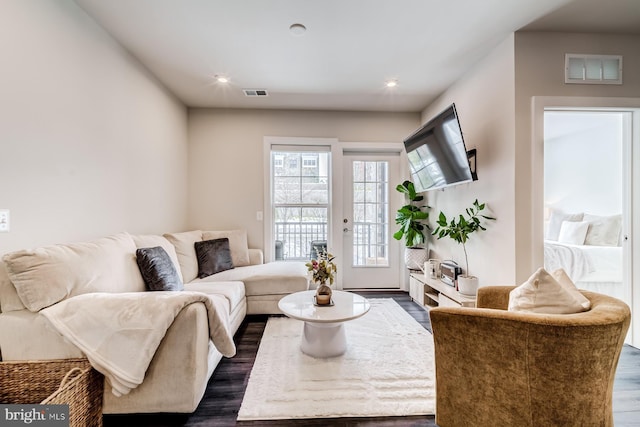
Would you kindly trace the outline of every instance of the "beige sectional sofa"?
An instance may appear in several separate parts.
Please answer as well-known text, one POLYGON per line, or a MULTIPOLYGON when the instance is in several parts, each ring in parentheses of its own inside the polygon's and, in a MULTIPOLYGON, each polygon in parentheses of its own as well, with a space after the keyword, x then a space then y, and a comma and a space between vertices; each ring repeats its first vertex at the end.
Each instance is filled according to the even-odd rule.
MULTIPOLYGON (((235 333, 247 314, 278 314, 277 302, 286 294, 308 289, 307 271, 303 263, 277 262, 264 264, 261 250, 247 248, 246 233, 241 230, 213 232, 195 230, 190 232, 137 236, 122 233, 89 242, 58 245, 6 254, 0 264, 0 353, 3 360, 31 360, 82 357, 82 352, 58 333, 40 311, 61 301, 88 293, 145 292, 145 286, 136 262, 136 248, 161 246, 168 253, 187 291, 203 293, 229 310, 225 315, 230 333, 235 333), (198 265, 194 242, 221 237, 228 237, 235 268, 197 279, 198 265)), ((167 331, 152 359, 141 384, 120 398, 112 394, 110 385, 105 382, 104 413, 193 412, 202 398, 208 381, 222 356, 211 340, 205 303, 193 303, 181 310, 167 331)))

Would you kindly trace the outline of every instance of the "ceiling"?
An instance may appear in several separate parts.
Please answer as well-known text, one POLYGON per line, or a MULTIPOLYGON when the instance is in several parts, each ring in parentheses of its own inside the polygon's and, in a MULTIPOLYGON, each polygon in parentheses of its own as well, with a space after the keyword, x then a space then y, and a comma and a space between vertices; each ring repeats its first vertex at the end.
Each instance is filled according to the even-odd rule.
POLYGON ((154 74, 169 90, 189 107, 302 109, 419 112, 511 33, 518 30, 629 33, 640 34, 640 0, 460 0, 452 1, 430 0, 235 0, 75 0, 78 4, 154 74), (246 97, 241 89, 266 89, 267 97, 246 97), (293 35, 288 28, 295 23, 303 24, 308 30, 301 36, 293 35), (213 78, 222 74, 230 79, 226 84, 219 83, 213 78), (384 83, 389 79, 397 79, 396 88, 387 88, 384 83))

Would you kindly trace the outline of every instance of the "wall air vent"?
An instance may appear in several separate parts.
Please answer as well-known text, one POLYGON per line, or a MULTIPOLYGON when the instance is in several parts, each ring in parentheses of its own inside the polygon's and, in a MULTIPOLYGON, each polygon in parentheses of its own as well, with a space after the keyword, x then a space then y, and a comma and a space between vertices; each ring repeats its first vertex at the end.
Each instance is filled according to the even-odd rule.
POLYGON ((582 84, 622 84, 622 55, 599 55, 577 54, 565 54, 565 83, 582 84))
POLYGON ((268 96, 268 94, 267 90, 263 89, 243 89, 245 96, 250 97, 264 97, 268 96))

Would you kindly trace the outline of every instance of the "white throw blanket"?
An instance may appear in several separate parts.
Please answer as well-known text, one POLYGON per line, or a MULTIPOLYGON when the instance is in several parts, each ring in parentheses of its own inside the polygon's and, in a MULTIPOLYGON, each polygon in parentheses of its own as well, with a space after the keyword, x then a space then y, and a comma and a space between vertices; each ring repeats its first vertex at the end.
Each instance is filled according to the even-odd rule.
POLYGON ((200 302, 205 304, 208 314, 210 337, 217 349, 226 357, 235 356, 235 346, 230 328, 225 298, 210 297, 202 293, 194 292, 160 292, 94 293, 79 295, 62 301, 40 312, 46 317, 61 335, 84 352, 94 368, 105 375, 112 387, 112 392, 117 396, 126 394, 143 382, 145 373, 165 333, 181 310, 190 304, 200 302))

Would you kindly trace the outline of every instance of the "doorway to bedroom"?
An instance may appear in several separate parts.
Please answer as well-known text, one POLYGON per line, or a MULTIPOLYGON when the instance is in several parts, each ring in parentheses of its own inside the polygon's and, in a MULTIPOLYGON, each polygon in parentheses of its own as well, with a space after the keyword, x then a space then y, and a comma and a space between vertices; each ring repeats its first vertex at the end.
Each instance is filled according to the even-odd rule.
POLYGON ((545 221, 544 264, 548 272, 562 267, 579 288, 605 294, 621 299, 632 307, 631 267, 629 249, 631 209, 632 111, 573 109, 546 109, 544 113, 544 217, 545 221))

